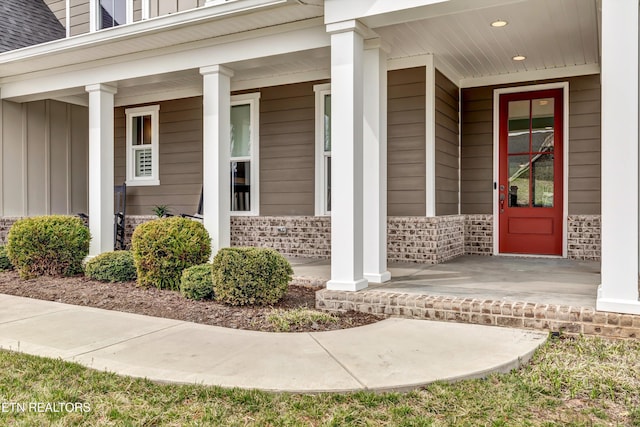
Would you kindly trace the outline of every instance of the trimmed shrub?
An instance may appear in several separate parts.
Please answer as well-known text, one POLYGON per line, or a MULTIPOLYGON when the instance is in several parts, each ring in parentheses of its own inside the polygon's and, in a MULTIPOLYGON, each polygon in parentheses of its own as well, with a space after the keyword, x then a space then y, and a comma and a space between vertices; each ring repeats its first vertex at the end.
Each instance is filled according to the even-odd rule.
POLYGON ((283 298, 287 291, 293 271, 288 261, 276 251, 268 248, 258 248, 247 247, 243 248, 224 248, 219 251, 213 261, 213 281, 216 300, 231 305, 263 305, 274 304, 283 298))
POLYGON ((209 299, 213 299, 214 295, 213 285, 212 270, 211 264, 200 264, 186 269, 182 272, 180 284, 180 292, 184 297, 195 300, 209 299))
POLYGON ((132 237, 132 250, 134 262, 137 272, 138 284, 142 286, 154 286, 160 289, 179 290, 182 271, 189 267, 207 262, 211 252, 209 235, 202 223, 185 218, 177 217, 169 217, 150 221, 139 225, 135 230, 132 237))
POLYGON ((0 271, 2 271, 13 270, 14 268, 9 259, 7 255, 7 250, 5 246, 0 246, 0 271))
POLYGON ((92 279, 107 282, 124 282, 136 280, 136 270, 134 265, 132 253, 130 251, 122 250, 103 253, 89 260, 85 265, 85 275, 92 279))
POLYGON ((21 277, 28 278, 44 275, 57 276, 69 276, 78 274, 83 272, 82 261, 89 253, 90 232, 79 217, 57 215, 25 218, 18 220, 11 227, 8 238, 7 253, 12 264, 19 270, 21 277))

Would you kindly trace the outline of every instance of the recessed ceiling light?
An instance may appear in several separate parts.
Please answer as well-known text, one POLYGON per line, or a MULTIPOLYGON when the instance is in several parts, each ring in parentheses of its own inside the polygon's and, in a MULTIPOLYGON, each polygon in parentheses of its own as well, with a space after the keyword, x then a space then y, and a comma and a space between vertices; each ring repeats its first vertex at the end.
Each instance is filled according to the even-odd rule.
POLYGON ((517 61, 522 61, 526 59, 526 56, 521 55, 517 55, 513 57, 512 56, 512 60, 517 61))
POLYGON ((497 28, 506 26, 508 23, 508 22, 504 20, 499 19, 497 20, 492 22, 490 25, 497 28))

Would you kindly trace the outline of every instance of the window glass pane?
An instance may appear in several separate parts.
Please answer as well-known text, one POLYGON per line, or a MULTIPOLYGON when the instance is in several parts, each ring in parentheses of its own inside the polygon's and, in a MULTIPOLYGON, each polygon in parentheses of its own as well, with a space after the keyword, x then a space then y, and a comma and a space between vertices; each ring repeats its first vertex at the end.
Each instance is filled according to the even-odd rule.
POLYGON ((508 207, 529 207, 529 175, 530 170, 529 163, 529 155, 513 155, 508 157, 509 183, 509 192, 508 207))
POLYGON ((554 145, 554 98, 546 98, 544 99, 536 99, 532 101, 532 152, 549 152, 553 151, 554 145))
POLYGON ((142 148, 140 149, 134 149, 135 157, 135 177, 152 177, 152 148, 142 148))
POLYGON ((530 100, 523 100, 521 101, 510 101, 508 107, 508 153, 529 153, 529 138, 530 134, 529 130, 530 120, 530 100))
POLYGON ((324 96, 324 152, 331 152, 331 95, 329 94, 324 96))
POLYGON ((100 17, 99 28, 101 29, 113 27, 127 23, 126 22, 126 0, 99 0, 100 12, 100 17))
POLYGON ((243 157, 251 155, 250 114, 250 104, 231 106, 231 157, 243 157))
POLYGON ((136 146, 146 144, 151 144, 151 118, 150 114, 145 116, 138 116, 132 117, 132 145, 136 146))
POLYGON ((250 200, 250 161, 231 161, 231 181, 232 185, 231 194, 231 211, 251 211, 250 200))
POLYGON ((553 207, 554 185, 554 155, 550 153, 546 154, 537 154, 533 155, 531 165, 532 163, 533 195, 532 201, 534 207, 553 207))

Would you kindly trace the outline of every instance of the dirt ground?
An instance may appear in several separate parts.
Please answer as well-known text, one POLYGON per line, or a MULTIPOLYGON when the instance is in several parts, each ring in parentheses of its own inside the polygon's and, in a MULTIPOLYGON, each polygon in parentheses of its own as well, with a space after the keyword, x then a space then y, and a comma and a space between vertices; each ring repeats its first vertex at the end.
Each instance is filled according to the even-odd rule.
MULTIPOLYGON (((291 286, 285 298, 276 305, 264 307, 233 307, 211 301, 194 301, 182 297, 179 292, 138 287, 135 282, 117 283, 106 283, 92 280, 82 276, 62 278, 44 277, 28 280, 22 280, 16 271, 0 272, 0 293, 71 304, 173 319, 231 328, 261 331, 274 331, 273 327, 267 320, 268 315, 275 309, 292 309, 302 307, 315 308, 315 290, 307 287, 291 286)), ((355 312, 349 312, 336 315, 338 319, 335 323, 321 324, 313 323, 307 326, 295 328, 292 332, 320 331, 349 328, 373 323, 381 319, 371 314, 355 312)))

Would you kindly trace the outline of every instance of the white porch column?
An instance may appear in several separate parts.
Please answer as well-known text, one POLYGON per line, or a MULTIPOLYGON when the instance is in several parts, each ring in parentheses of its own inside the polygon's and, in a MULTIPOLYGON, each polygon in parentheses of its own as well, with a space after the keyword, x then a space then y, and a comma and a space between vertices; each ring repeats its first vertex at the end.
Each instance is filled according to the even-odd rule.
POLYGON ((602 6, 602 204, 602 252, 601 280, 596 306, 598 310, 640 314, 640 304, 638 300, 638 178, 638 138, 639 134, 638 119, 639 88, 638 59, 638 27, 639 5, 637 0, 604 0, 602 6))
POLYGON ((391 275, 387 268, 387 73, 386 52, 381 48, 381 39, 373 39, 365 41, 364 60, 364 99, 363 104, 364 116, 363 136, 364 168, 363 199, 364 257, 363 262, 364 276, 369 282, 382 283, 390 280, 391 275))
POLYGON ((426 131, 425 151, 426 155, 425 162, 425 169, 426 185, 425 189, 426 209, 426 217, 436 217, 436 177, 435 173, 436 163, 435 158, 436 154, 435 129, 435 88, 435 70, 433 54, 427 55, 426 72, 425 117, 426 131))
POLYGON ((332 165, 331 169, 332 195, 332 210, 331 215, 332 233, 331 256, 331 279, 327 284, 327 289, 355 291, 367 287, 367 281, 363 275, 363 34, 365 27, 354 20, 326 26, 331 36, 331 73, 332 95, 331 99, 332 115, 331 133, 332 137, 332 165))
POLYGON ((118 90, 114 87, 103 84, 86 85, 86 90, 89 94, 89 226, 92 238, 90 244, 89 256, 95 256, 114 249, 114 95, 118 90))
POLYGON ((212 256, 221 248, 230 246, 230 136, 231 132, 230 117, 230 80, 233 75, 233 71, 221 65, 200 68, 200 72, 203 77, 203 212, 204 224, 212 240, 212 256))

